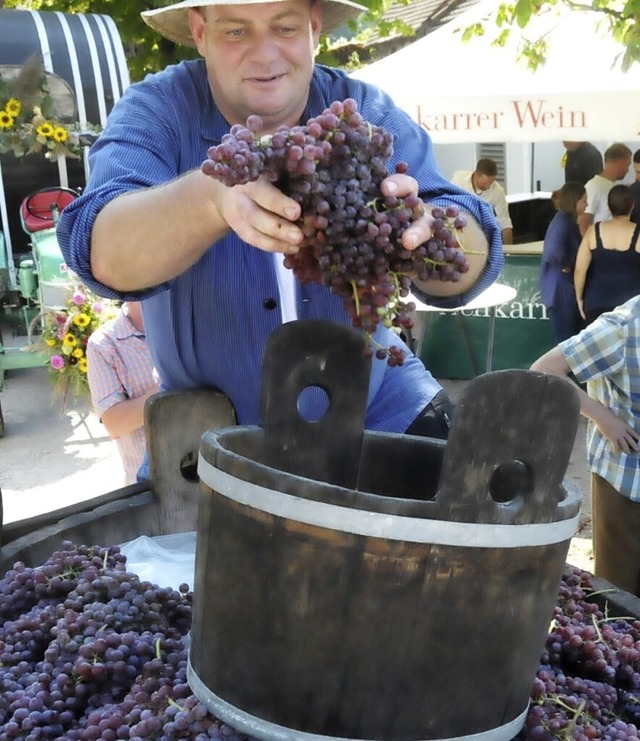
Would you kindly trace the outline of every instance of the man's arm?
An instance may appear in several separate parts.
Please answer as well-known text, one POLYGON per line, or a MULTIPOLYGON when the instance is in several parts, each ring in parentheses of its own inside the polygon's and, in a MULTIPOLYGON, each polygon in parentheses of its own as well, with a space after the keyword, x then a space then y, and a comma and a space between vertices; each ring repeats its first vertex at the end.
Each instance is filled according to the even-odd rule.
POLYGON ((101 420, 111 438, 116 439, 130 434, 144 425, 144 407, 147 399, 159 391, 154 389, 141 396, 133 399, 128 399, 120 402, 107 409, 101 416, 101 420))
MULTIPOLYGON (((628 453, 639 450, 640 434, 631 427, 600 402, 592 398, 577 385, 572 383, 579 397, 581 414, 594 423, 611 444, 615 454, 622 452, 628 453)), ((570 367, 560 349, 555 347, 542 356, 532 364, 531 370, 558 376, 570 382, 568 377, 571 371, 570 367)))
MULTIPOLYGON (((428 281, 420 281, 413 277, 414 286, 430 296, 441 298, 457 296, 467 292, 478 280, 485 270, 489 254, 489 244, 485 233, 477 221, 469 214, 465 212, 464 216, 467 222, 461 237, 469 266, 468 272, 463 273, 460 282, 444 282, 438 279, 432 279, 428 281)), ((407 244, 414 230, 420 228, 417 224, 403 234, 403 244, 407 244)), ((416 232, 416 239, 423 241, 430 236, 430 229, 425 239, 426 231, 416 232)), ((425 224, 430 225, 430 216, 425 224)), ((431 209, 428 205, 427 210, 429 214, 431 209)))
POLYGON ((501 228, 502 244, 513 244, 513 227, 505 191, 503 187, 499 183, 495 182, 493 186, 494 192, 492 199, 495 209, 497 221, 501 228))
POLYGON ((300 206, 265 179, 242 186, 226 187, 197 170, 166 184, 130 192, 111 200, 96 217, 91 239, 91 270, 96 280, 122 293, 141 290, 160 284, 182 273, 197 261, 211 245, 231 229, 247 242, 267 251, 297 252, 302 236, 301 230, 293 223, 299 216, 300 206))

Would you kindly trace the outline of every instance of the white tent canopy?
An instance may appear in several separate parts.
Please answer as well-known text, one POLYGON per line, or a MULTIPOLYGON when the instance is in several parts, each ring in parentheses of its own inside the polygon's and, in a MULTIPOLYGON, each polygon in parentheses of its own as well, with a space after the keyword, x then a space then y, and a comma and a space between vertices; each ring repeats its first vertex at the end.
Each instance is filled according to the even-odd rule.
POLYGON ((597 141, 632 141, 640 139, 640 62, 624 73, 619 63, 623 49, 606 30, 597 30, 602 15, 582 11, 534 18, 525 33, 529 39, 546 34, 550 45, 546 64, 534 72, 529 71, 524 60, 517 60, 518 29, 514 28, 505 47, 491 46, 496 29, 492 20, 488 22, 486 35, 463 43, 459 31, 497 6, 490 5, 480 4, 454 21, 381 60, 353 73, 354 77, 370 82, 389 92, 396 103, 424 127, 436 143, 487 142, 597 141))

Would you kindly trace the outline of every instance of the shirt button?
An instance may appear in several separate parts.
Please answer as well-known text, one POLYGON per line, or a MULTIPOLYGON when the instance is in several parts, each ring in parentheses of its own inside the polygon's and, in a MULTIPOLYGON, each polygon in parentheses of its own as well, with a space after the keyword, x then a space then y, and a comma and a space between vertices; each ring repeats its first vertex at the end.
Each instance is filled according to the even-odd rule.
POLYGON ((277 304, 274 298, 268 298, 264 300, 264 304, 265 309, 270 310, 272 310, 276 308, 277 304))

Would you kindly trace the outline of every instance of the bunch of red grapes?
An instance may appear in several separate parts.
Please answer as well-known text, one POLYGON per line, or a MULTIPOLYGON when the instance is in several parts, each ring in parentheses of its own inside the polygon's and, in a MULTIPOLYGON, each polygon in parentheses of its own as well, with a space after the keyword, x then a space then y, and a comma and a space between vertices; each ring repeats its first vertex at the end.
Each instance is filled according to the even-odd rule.
MULTIPOLYGON (((235 124, 219 145, 210 148, 201 170, 228 186, 247 183, 265 175, 285 193, 301 205, 300 225, 304 234, 304 241, 299 253, 285 256, 285 265, 292 270, 299 281, 322 283, 341 298, 354 326, 363 330, 369 340, 379 324, 409 330, 412 325, 410 314, 416 306, 407 300, 413 275, 420 280, 458 281, 470 267, 459 237, 466 223, 455 206, 433 209, 432 238, 414 250, 404 249, 401 239, 406 227, 424 215, 424 206, 417 194, 404 197, 383 196, 380 183, 391 173, 386 168, 393 153, 392 134, 362 119, 353 98, 335 102, 320 115, 307 121, 306 125, 280 128, 271 135, 261 136, 262 119, 252 115, 245 126, 235 124)), ((398 346, 376 349, 376 356, 394 365, 402 364, 405 354, 398 346)), ((398 163, 395 172, 407 173, 406 163, 398 163)))

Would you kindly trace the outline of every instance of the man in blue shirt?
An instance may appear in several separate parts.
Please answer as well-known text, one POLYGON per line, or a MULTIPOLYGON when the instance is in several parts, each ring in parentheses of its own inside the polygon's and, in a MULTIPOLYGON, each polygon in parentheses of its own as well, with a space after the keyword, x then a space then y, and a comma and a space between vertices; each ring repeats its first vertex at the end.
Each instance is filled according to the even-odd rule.
MULTIPOLYGON (((208 151, 236 123, 244 124, 251 113, 262 117, 266 134, 282 125, 291 126, 320 113, 334 101, 355 98, 363 118, 395 134, 392 171, 397 161, 407 161, 411 176, 395 174, 385 180, 382 190, 402 196, 414 191, 432 205, 456 205, 468 214, 465 242, 471 267, 460 283, 428 282, 413 288, 419 299, 449 307, 462 305, 493 283, 503 264, 499 232, 490 206, 446 181, 436 165, 430 138, 386 94, 339 71, 313 63, 324 16, 325 32, 342 24, 364 8, 346 0, 269 0, 248 4, 239 0, 218 0, 214 3, 186 1, 142 14, 148 24, 175 42, 196 47, 204 59, 180 63, 129 87, 110 115, 105 131, 90 152, 91 177, 84 194, 65 210, 59 224, 59 240, 67 262, 86 284, 102 295, 144 301, 144 323, 163 389, 207 386, 220 388, 234 404, 239 424, 258 423, 262 356, 267 338, 280 323, 293 319, 322 319, 351 324, 340 298, 319 284, 299 285, 282 265, 282 255, 300 249, 299 205, 265 180, 228 188, 202 173, 200 166, 208 151)), ((366 427, 373 430, 434 434, 434 416, 440 437, 446 437, 446 414, 442 414, 444 391, 418 359, 410 354, 402 366, 390 368, 384 360, 372 360, 366 427)), ((403 233, 403 244, 410 250, 430 237, 431 217, 427 214, 403 233)), ((390 330, 380 329, 376 340, 388 347, 390 330)))

